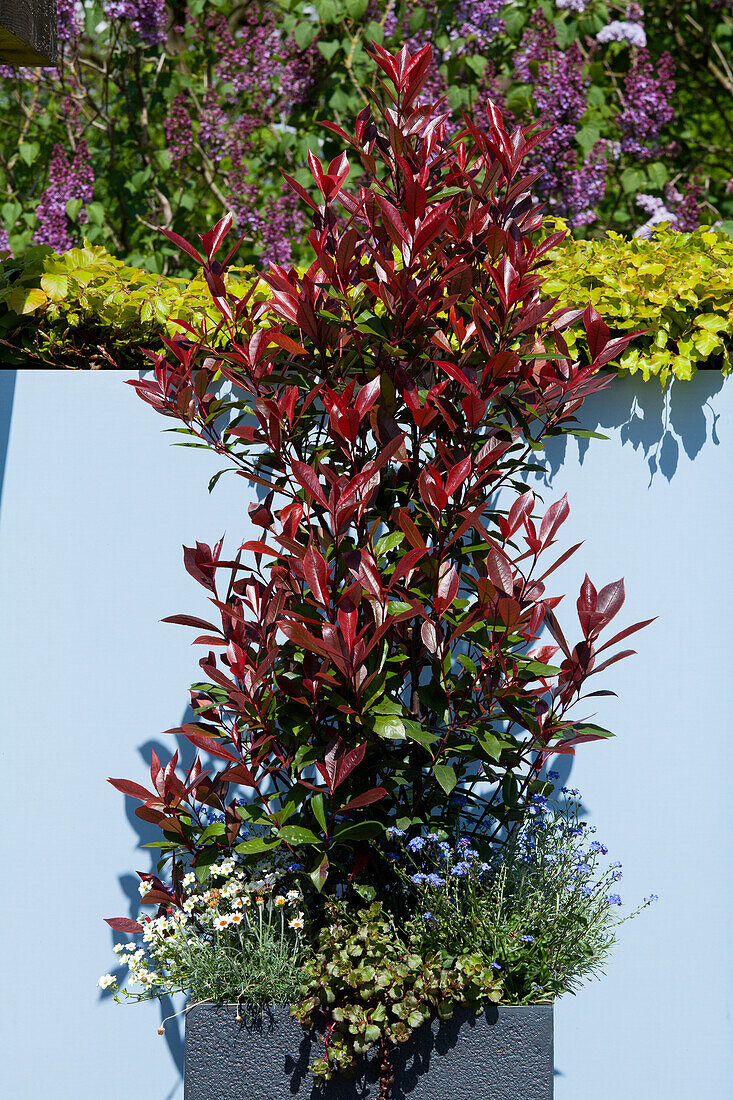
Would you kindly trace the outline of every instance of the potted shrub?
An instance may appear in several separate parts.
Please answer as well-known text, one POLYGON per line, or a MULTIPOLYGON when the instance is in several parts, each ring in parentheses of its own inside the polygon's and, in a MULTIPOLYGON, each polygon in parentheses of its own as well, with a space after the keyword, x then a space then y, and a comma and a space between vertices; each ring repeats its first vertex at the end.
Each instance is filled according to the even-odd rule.
POLYGON ((142 922, 111 918, 112 928, 143 938, 115 948, 145 997, 178 990, 188 993, 186 1098, 310 1096, 314 1077, 323 1079, 326 1096, 389 1095, 546 1098, 552 1095, 552 1000, 598 967, 614 939, 617 871, 578 816, 577 792, 558 791, 546 760, 611 733, 572 713, 590 677, 629 653, 611 649, 644 623, 604 636, 625 601, 622 580, 597 589, 586 576, 577 603, 581 640, 567 642, 545 583, 577 547, 553 549, 569 509, 565 498, 541 505, 528 485, 547 437, 579 431, 575 414, 585 397, 609 383, 599 373, 632 339, 614 339, 591 305, 582 313, 591 359, 572 361, 561 331, 581 316, 541 297, 543 258, 562 235, 545 235, 522 159, 547 136, 533 127, 509 132, 491 101, 484 130, 471 123, 449 140, 440 106, 420 100, 431 51, 390 53, 374 45, 380 88, 350 134, 325 123, 361 167, 361 187, 345 190, 350 164, 344 151, 325 168, 310 154, 318 198, 285 176, 312 212, 313 264, 303 273, 272 266, 243 298, 228 290, 225 271, 233 250, 217 261, 231 215, 201 237, 201 251, 171 232, 167 235, 201 265, 221 322, 164 342, 151 378, 130 383, 194 445, 211 447, 260 492, 248 512, 262 534, 225 559, 221 543, 185 549, 185 567, 210 596, 214 621, 178 614, 167 620, 197 629, 202 678, 190 691, 195 720, 171 731, 198 751, 182 775, 177 752, 165 765, 153 755, 150 790, 128 780, 109 781, 141 803, 135 813, 162 830, 157 874, 141 873, 141 899, 158 910, 142 922))

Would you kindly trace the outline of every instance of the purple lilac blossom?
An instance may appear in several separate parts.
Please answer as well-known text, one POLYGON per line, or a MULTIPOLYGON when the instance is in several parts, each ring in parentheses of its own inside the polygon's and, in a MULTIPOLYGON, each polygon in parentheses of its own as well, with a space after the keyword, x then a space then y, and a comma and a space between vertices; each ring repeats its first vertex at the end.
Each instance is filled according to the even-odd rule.
POLYGON ((8 234, 4 227, 0 225, 0 251, 10 251, 9 247, 9 243, 8 234))
POLYGON ((83 17, 75 0, 56 0, 57 24, 57 37, 59 42, 69 42, 80 34, 83 23, 83 17))
MULTIPOLYGON (((41 196, 35 210, 37 225, 33 243, 50 245, 56 253, 64 253, 74 246, 69 234, 66 205, 69 200, 79 200, 84 204, 90 203, 93 196, 94 177, 86 141, 80 141, 71 164, 62 145, 58 144, 54 146, 50 163, 47 187, 41 196)), ((77 220, 82 224, 86 219, 85 212, 81 210, 77 220)))
POLYGON ((554 28, 548 28, 537 14, 532 20, 532 29, 526 46, 519 56, 516 71, 517 77, 533 85, 535 102, 541 118, 554 128, 530 158, 532 167, 543 172, 536 186, 538 196, 547 201, 550 212, 567 218, 572 226, 589 225, 595 218, 593 210, 605 195, 605 176, 607 165, 604 142, 597 141, 579 165, 575 136, 587 107, 587 81, 583 74, 584 58, 577 42, 564 50, 559 49, 554 28))
POLYGON ((317 47, 317 39, 302 51, 298 48, 295 39, 291 37, 287 42, 288 55, 283 63, 279 83, 280 93, 283 104, 283 109, 287 112, 308 100, 317 78, 319 68, 323 63, 323 58, 317 47))
POLYGON ((626 42, 630 45, 642 49, 646 48, 646 34, 643 27, 638 23, 626 20, 627 21, 613 21, 602 28, 596 35, 596 40, 603 44, 611 42, 626 42))
POLYGON ((565 9, 580 14, 584 12, 586 8, 588 0, 556 0, 556 7, 559 9, 565 9))
POLYGON ((171 162, 175 164, 189 157, 193 150, 193 135, 192 122, 188 108, 188 93, 184 91, 176 95, 172 101, 164 126, 168 152, 171 158, 171 162))
POLYGON ((105 7, 105 14, 108 18, 125 20, 147 45, 159 45, 166 41, 166 13, 165 0, 109 0, 105 7))
POLYGON ((686 186, 686 192, 676 208, 676 222, 674 228, 681 232, 693 232, 700 224, 700 212, 699 207, 703 189, 701 180, 697 177, 693 177, 686 186))
MULTIPOLYGON (((505 22, 497 17, 506 5, 506 0, 459 0, 454 9, 453 14, 454 25, 448 34, 451 39, 468 39, 473 45, 482 47, 488 45, 498 34, 502 34, 506 28, 505 22)), ((469 46, 459 47, 456 53, 469 52, 469 46)))

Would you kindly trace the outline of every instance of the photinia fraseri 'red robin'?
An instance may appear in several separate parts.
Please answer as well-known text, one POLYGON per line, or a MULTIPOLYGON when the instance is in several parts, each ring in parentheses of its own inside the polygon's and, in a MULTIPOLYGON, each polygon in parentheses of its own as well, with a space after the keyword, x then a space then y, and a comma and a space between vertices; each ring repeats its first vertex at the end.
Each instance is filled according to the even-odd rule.
POLYGON ((196 721, 174 729, 213 760, 179 779, 174 765, 154 766, 152 792, 116 779, 117 788, 143 802, 136 813, 161 827, 174 858, 204 869, 218 853, 234 848, 246 859, 289 848, 320 889, 334 890, 355 872, 376 881, 392 872, 372 842, 391 824, 410 831, 434 821, 486 848, 518 819, 531 796, 547 787, 537 776, 546 757, 609 732, 569 716, 589 677, 626 653, 595 662, 600 652, 646 624, 635 622, 602 646, 598 639, 624 603, 622 581, 598 589, 586 578, 577 604, 582 640, 571 648, 554 613, 560 597, 547 593, 546 580, 579 546, 553 551, 570 509, 565 498, 541 505, 527 484, 546 438, 573 431, 581 402, 610 382, 598 372, 625 348, 632 336, 614 339, 591 305, 581 314, 592 358, 584 367, 571 359, 561 332, 581 315, 542 297, 542 260, 563 234, 545 236, 524 159, 548 134, 532 126, 509 132, 490 101, 483 129, 466 118, 464 131, 447 142, 441 104, 420 99, 431 49, 393 54, 373 45, 381 92, 359 115, 353 135, 325 122, 347 148, 327 166, 309 154, 316 192, 285 179, 311 208, 313 263, 303 273, 273 265, 243 300, 227 291, 224 261, 214 259, 231 224, 226 218, 201 238, 201 250, 176 242, 199 261, 222 319, 151 356, 154 378, 131 382, 140 396, 264 491, 249 513, 260 534, 228 561, 204 543, 185 551, 185 568, 208 591, 214 622, 179 614, 168 619, 200 630, 202 680, 191 692, 196 721), (365 173, 369 184, 348 192, 349 158, 365 173), (223 828, 209 829, 204 806, 220 809, 223 828), (541 642, 545 628, 557 644, 541 642))

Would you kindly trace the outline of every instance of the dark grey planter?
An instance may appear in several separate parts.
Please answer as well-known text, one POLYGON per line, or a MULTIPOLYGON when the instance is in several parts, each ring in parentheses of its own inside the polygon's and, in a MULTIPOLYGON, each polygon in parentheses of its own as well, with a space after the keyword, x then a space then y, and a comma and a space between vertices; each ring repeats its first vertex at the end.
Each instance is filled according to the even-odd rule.
MULTIPOLYGON (((428 1022, 394 1050, 395 1081, 392 1100, 553 1100, 553 1008, 552 1004, 517 1007, 493 1006, 475 1018, 461 1008, 449 1020, 428 1022)), ((245 1016, 237 1024, 235 1005, 194 1005, 187 1013, 184 1100, 316 1100, 376 1100, 379 1092, 379 1071, 375 1057, 368 1057, 362 1073, 350 1079, 336 1077, 329 1083, 315 1082, 307 1067, 323 1051, 319 1035, 305 1031, 284 1006, 272 1006, 254 1018, 245 1016)))

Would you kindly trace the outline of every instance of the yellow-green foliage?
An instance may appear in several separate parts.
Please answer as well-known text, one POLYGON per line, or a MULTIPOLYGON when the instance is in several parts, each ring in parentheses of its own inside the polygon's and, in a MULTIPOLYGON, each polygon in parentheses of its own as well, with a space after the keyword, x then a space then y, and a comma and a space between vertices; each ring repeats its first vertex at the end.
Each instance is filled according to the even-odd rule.
MULTIPOLYGON (((591 300, 615 335, 633 329, 648 329, 623 353, 617 369, 649 377, 689 379, 700 365, 730 370, 733 344, 733 239, 705 228, 690 234, 660 231, 650 240, 626 240, 612 232, 604 240, 566 240, 551 253, 544 293, 558 296, 561 304, 582 308, 591 300)), ((71 368, 137 368, 149 365, 139 348, 159 349, 160 333, 182 334, 173 322, 177 317, 196 326, 205 313, 215 324, 219 318, 202 277, 188 281, 155 275, 124 264, 102 249, 88 245, 59 257, 46 248, 32 248, 20 258, 0 261, 0 361, 5 365, 65 366, 71 368)), ((254 269, 240 269, 227 276, 233 289, 240 294, 256 275, 254 269)), ((584 356, 582 326, 566 333, 572 350, 584 356)), ((263 284, 258 295, 267 296, 263 284)))
MULTIPOLYGON (((648 332, 634 340, 617 365, 619 370, 632 373, 641 372, 645 380, 656 374, 664 385, 670 376, 689 380, 699 366, 718 367, 726 373, 730 370, 733 344, 733 239, 722 233, 703 228, 688 234, 665 230, 657 231, 652 239, 626 239, 612 232, 603 240, 575 240, 568 238, 552 252, 544 292, 560 298, 560 304, 584 308, 589 298, 614 333, 647 328, 648 332)), ((575 327, 568 333, 570 348, 579 350, 580 335, 575 327)))
MULTIPOLYGON (((205 313, 215 324, 220 319, 202 276, 191 281, 160 276, 124 264, 99 247, 86 244, 59 256, 44 247, 33 248, 17 259, 7 259, 0 264, 0 362, 6 365, 62 366, 70 368, 112 368, 149 366, 139 347, 160 350, 160 334, 186 335, 173 321, 180 318, 196 326, 205 313)), ((233 269, 227 280, 234 291, 242 295, 254 276, 251 269, 233 269)))

